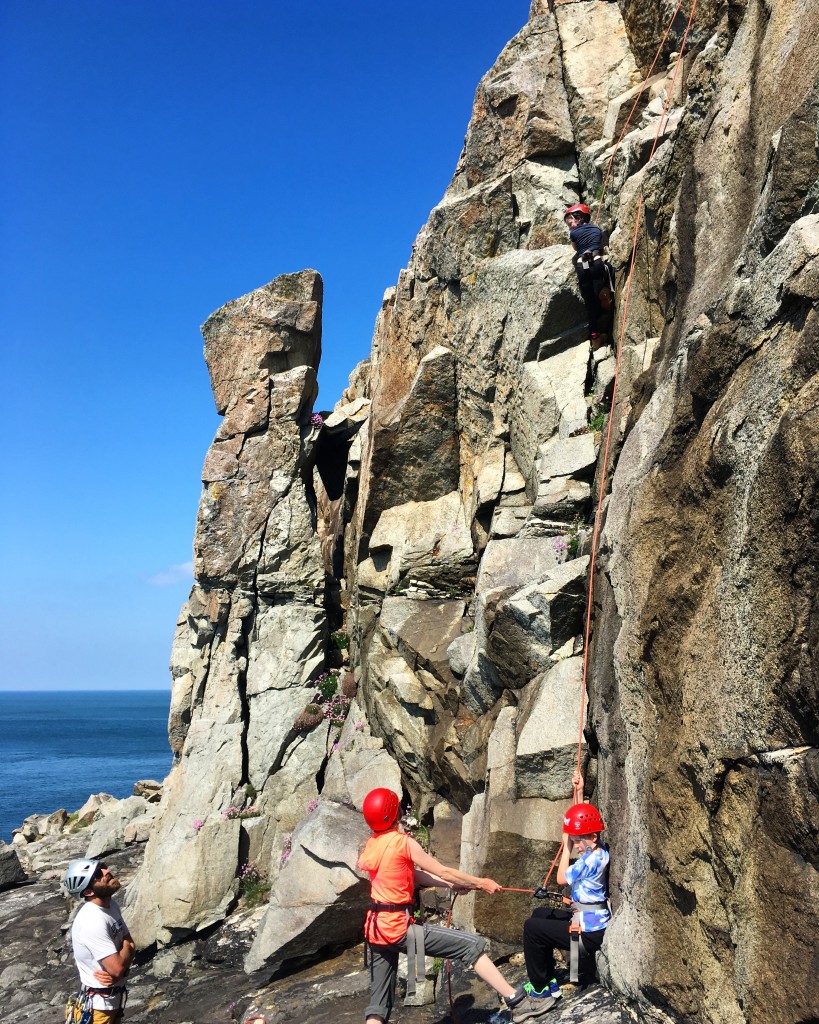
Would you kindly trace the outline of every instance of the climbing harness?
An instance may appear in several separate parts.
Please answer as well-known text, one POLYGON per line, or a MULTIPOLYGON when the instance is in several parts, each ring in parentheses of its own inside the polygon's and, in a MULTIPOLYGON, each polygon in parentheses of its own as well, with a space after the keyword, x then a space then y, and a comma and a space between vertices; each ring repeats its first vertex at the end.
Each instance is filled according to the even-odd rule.
POLYGON ((588 951, 583 943, 581 914, 585 911, 608 910, 608 902, 604 901, 591 903, 582 903, 575 901, 571 901, 572 916, 569 928, 570 950, 570 972, 569 979, 572 984, 577 984, 579 980, 579 965, 580 955, 588 955, 588 951))
POLYGON ((417 982, 423 982, 426 976, 425 957, 425 939, 423 926, 413 921, 409 925, 406 936, 407 980, 407 986, 406 993, 407 997, 415 995, 417 990, 417 982))
MULTIPOLYGON (((414 906, 414 902, 392 903, 379 902, 371 900, 368 908, 367 921, 371 920, 373 914, 373 930, 377 937, 379 932, 377 915, 382 912, 405 912, 410 920, 410 924, 414 923, 412 917, 414 906)), ((364 952, 364 968, 369 967, 372 979, 373 964, 370 949, 372 944, 368 938, 365 929, 364 952)), ((390 945, 392 941, 385 937, 384 945, 390 945)))
POLYGON ((614 301, 615 278, 614 271, 609 261, 607 247, 601 249, 587 250, 577 255, 575 264, 581 284, 593 289, 595 298, 601 311, 606 314, 611 312, 614 301))
POLYGON ((125 985, 96 988, 83 985, 79 993, 70 996, 65 1005, 65 1024, 90 1024, 93 1020, 93 996, 119 996, 119 1005, 116 1009, 105 1012, 122 1013, 127 1003, 127 989, 125 985))

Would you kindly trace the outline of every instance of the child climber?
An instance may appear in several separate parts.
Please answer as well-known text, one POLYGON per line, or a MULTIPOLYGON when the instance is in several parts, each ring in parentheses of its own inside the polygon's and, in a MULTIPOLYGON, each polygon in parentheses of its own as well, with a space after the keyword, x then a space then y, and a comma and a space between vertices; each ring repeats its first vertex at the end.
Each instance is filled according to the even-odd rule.
POLYGON ((371 982, 369 1004, 365 1010, 367 1024, 388 1021, 393 1007, 399 952, 407 953, 408 964, 408 993, 415 989, 416 959, 423 974, 424 955, 461 960, 474 968, 476 974, 500 994, 511 1009, 513 1024, 520 1024, 544 1013, 552 1007, 509 984, 484 951, 485 941, 476 935, 445 927, 414 924, 412 916, 415 885, 444 886, 459 892, 478 889, 491 894, 499 891, 502 887, 493 879, 475 877, 444 865, 425 852, 417 841, 400 831, 398 824, 399 799, 392 791, 378 787, 365 796, 362 809, 366 822, 373 831, 358 860, 358 867, 368 872, 371 879, 371 901, 365 924, 365 936, 370 955, 371 982))
POLYGON ((613 304, 614 276, 605 255, 602 229, 591 223, 591 210, 584 204, 575 204, 565 211, 564 220, 569 230, 570 241, 575 251, 573 261, 581 293, 586 309, 592 348, 596 350, 608 341, 613 315, 613 304))
POLYGON ((570 980, 578 982, 578 967, 580 956, 591 957, 600 949, 610 917, 608 902, 608 850, 600 841, 600 833, 606 828, 598 810, 588 803, 576 803, 567 810, 563 823, 563 846, 557 872, 558 885, 571 885, 571 910, 556 910, 545 907, 536 909, 524 925, 524 953, 529 982, 523 987, 531 997, 551 1009, 561 994, 555 976, 554 948, 570 951, 570 980), (569 863, 573 854, 579 855, 574 864, 569 863))

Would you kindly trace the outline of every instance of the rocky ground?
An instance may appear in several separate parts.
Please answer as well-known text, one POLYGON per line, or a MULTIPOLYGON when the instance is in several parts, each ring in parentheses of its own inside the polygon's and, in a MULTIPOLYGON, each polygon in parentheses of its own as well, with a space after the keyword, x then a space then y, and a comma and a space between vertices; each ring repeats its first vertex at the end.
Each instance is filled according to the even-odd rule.
MULTIPOLYGON (((328 952, 325 957, 269 979, 263 970, 248 976, 241 966, 263 909, 247 910, 240 907, 224 923, 197 941, 141 954, 132 973, 126 1019, 133 1024, 226 1024, 233 1021, 281 1024, 295 1019, 322 1024, 360 1022, 367 999, 368 973, 363 966, 363 947, 328 952)), ((68 932, 75 904, 64 896, 58 879, 67 860, 84 854, 89 836, 83 832, 52 837, 38 856, 49 865, 38 874, 0 893, 0 1024, 61 1022, 65 1000, 77 985, 68 932)), ((508 1019, 493 993, 470 972, 453 970, 453 1001, 456 1024, 501 1024, 508 1019)), ((549 1021, 621 1024, 633 1018, 598 986, 576 996, 567 988, 567 999, 549 1015, 549 1021)), ((435 1004, 421 1007, 399 1007, 393 1019, 404 1024, 430 1024, 451 1018, 448 989, 442 978, 436 989, 435 1004)), ((127 886, 142 861, 145 844, 137 843, 106 856, 106 860, 124 881, 123 902, 127 886)), ((517 983, 524 977, 521 953, 512 947, 496 948, 493 953, 507 975, 517 983)))

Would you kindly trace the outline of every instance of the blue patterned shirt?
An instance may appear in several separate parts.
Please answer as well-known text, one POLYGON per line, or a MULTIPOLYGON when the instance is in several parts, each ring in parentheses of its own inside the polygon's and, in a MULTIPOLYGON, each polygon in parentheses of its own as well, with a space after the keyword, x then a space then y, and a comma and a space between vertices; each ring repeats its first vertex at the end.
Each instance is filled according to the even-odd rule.
MULTIPOLYGON (((571 886, 572 901, 582 903, 605 902, 608 898, 608 878, 609 852, 603 845, 598 847, 582 855, 567 867, 565 873, 567 881, 571 886)), ((609 922, 611 916, 608 908, 599 908, 598 910, 581 912, 581 931, 595 931, 605 928, 609 922)))

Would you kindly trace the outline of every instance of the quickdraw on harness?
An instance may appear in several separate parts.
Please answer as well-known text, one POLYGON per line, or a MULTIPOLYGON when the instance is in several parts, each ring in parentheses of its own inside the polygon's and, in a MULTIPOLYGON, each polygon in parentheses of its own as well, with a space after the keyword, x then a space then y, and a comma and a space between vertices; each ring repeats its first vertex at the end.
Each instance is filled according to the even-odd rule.
POLYGON ((589 951, 585 947, 582 936, 582 921, 581 914, 585 911, 608 909, 608 902, 582 903, 569 900, 572 911, 572 916, 569 928, 570 950, 570 968, 569 979, 572 984, 577 984, 579 980, 579 967, 580 955, 589 955, 589 951))
POLYGON ((93 1019, 92 998, 92 994, 82 991, 81 992, 70 996, 65 1005, 65 1024, 91 1024, 93 1019))
POLYGON ((69 997, 65 1006, 65 1024, 92 1024, 93 1018, 93 996, 119 996, 119 1006, 111 1012, 121 1012, 125 1008, 127 1001, 127 989, 126 985, 95 988, 83 985, 80 992, 69 997))
MULTIPOLYGON (((417 991, 417 982, 425 980, 425 943, 423 927, 415 922, 413 916, 414 906, 413 902, 403 903, 383 903, 370 900, 368 918, 373 922, 373 931, 377 937, 379 932, 377 915, 382 912, 406 912, 409 919, 406 936, 407 978, 407 997, 414 996, 417 991)), ((371 941, 365 936, 364 951, 364 968, 369 966, 372 978, 373 965, 370 951, 371 941)), ((393 945, 389 940, 385 940, 384 945, 393 945)))

